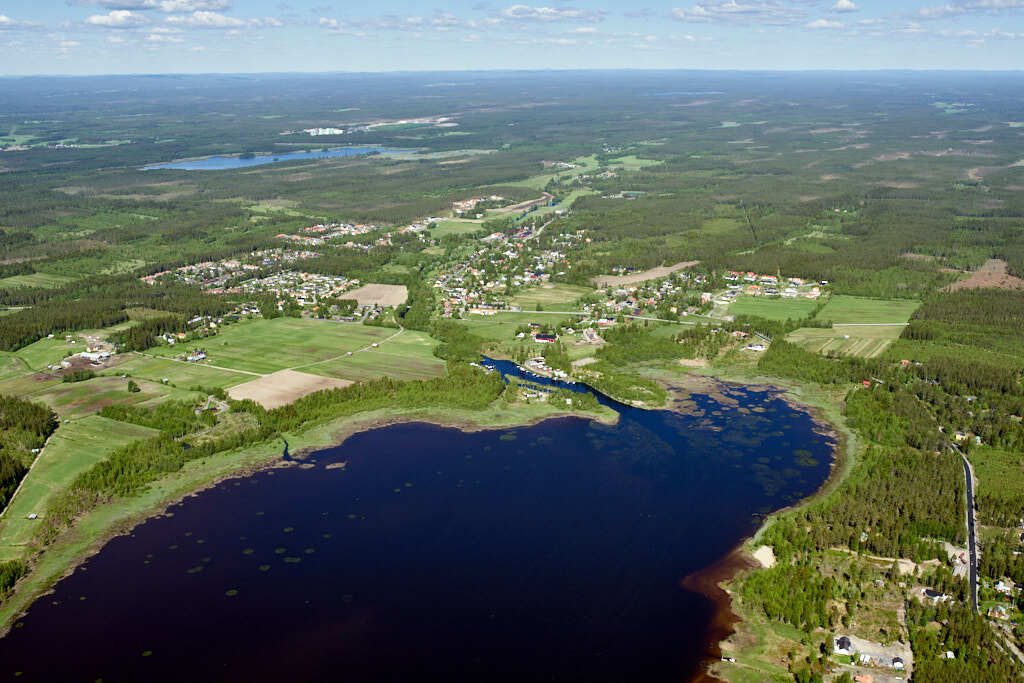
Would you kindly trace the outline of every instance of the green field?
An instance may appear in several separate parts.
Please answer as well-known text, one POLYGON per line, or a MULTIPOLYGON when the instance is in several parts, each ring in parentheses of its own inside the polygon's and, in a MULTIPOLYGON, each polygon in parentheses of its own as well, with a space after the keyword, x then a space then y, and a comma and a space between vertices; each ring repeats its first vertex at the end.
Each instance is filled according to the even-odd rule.
POLYGON ((127 355, 125 361, 120 363, 113 368, 113 372, 127 374, 134 378, 160 382, 166 378, 169 383, 182 387, 199 386, 224 388, 252 380, 252 375, 209 367, 201 364, 176 361, 169 358, 154 358, 136 354, 127 355))
POLYGON ((802 319, 807 317, 814 310, 819 302, 803 298, 786 299, 746 296, 737 297, 735 302, 729 305, 729 313, 736 316, 743 315, 757 316, 771 320, 802 319))
POLYGON ((209 355, 206 364, 261 374, 267 374, 283 369, 300 366, 338 356, 363 348, 394 334, 396 330, 392 329, 299 318, 283 317, 269 320, 263 319, 242 322, 226 327, 215 337, 179 345, 162 347, 151 350, 158 356, 175 357, 195 349, 205 349, 209 355))
POLYGON ((786 336, 786 340, 812 351, 823 354, 829 352, 865 357, 874 357, 883 353, 893 341, 899 337, 904 327, 899 326, 881 326, 875 327, 802 328, 795 330, 786 336))
POLYGON ((920 301, 912 299, 877 299, 840 295, 836 295, 831 297, 825 306, 816 317, 821 320, 831 320, 835 323, 853 323, 857 324, 884 323, 903 323, 908 321, 911 315, 920 305, 920 301))
POLYGON ((621 168, 628 171, 639 170, 651 166, 665 163, 661 160, 641 159, 634 155, 624 155, 626 156, 617 157, 608 161, 607 165, 611 168, 621 168))
POLYGON ((21 490, 11 503, 0 524, 0 560, 20 557, 39 520, 29 520, 27 515, 36 514, 42 516, 51 497, 64 488, 77 476, 117 448, 136 440, 156 435, 156 430, 124 423, 93 415, 61 425, 50 439, 23 482, 21 490))
POLYGON ((464 220, 446 220, 437 222, 435 227, 430 232, 431 237, 438 238, 453 234, 470 234, 483 230, 481 222, 464 220))
POLYGON ((978 489, 999 499, 1012 500, 1024 500, 1024 460, 1020 454, 982 445, 984 446, 974 446, 969 450, 968 456, 979 482, 978 489))
POLYGON ((460 324, 464 324, 475 334, 489 340, 511 342, 517 341, 515 337, 515 332, 518 327, 533 322, 541 324, 556 324, 568 317, 550 313, 532 313, 527 311, 519 313, 499 313, 493 316, 470 316, 460 321, 460 324))
POLYGON ((525 311, 535 310, 536 304, 540 303, 544 309, 561 310, 576 310, 570 305, 583 295, 593 292, 592 288, 582 286, 563 284, 559 283, 554 285, 542 285, 525 290, 516 294, 509 300, 510 304, 519 306, 525 311))
POLYGON ((356 353, 313 365, 296 368, 300 371, 327 376, 360 381, 386 376, 399 380, 410 380, 444 376, 446 369, 446 363, 432 353, 439 342, 424 333, 405 329, 398 337, 380 344, 379 348, 356 353))
POLYGON ((38 272, 27 275, 18 275, 0 279, 0 288, 25 287, 32 287, 55 288, 76 278, 68 276, 38 272))

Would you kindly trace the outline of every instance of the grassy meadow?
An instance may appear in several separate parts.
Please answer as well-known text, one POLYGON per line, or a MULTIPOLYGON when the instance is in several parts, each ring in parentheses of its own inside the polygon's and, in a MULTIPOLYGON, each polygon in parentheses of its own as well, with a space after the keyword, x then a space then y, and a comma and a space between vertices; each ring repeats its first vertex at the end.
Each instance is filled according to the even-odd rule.
POLYGON ((398 330, 301 318, 282 317, 268 320, 262 319, 241 322, 225 327, 213 338, 153 349, 154 355, 170 358, 199 349, 205 349, 209 356, 205 364, 259 374, 268 374, 282 369, 296 367, 338 356, 363 348, 394 334, 398 330))
POLYGON ((139 439, 157 435, 157 430, 111 420, 95 414, 61 425, 48 442, 28 475, 24 478, 21 489, 5 513, 0 524, 0 561, 21 556, 39 521, 27 519, 30 514, 42 516, 50 499, 78 476, 117 448, 139 439))
POLYGON ((835 323, 860 324, 906 323, 912 314, 920 305, 920 301, 913 299, 878 299, 841 295, 833 295, 816 317, 821 320, 831 320, 835 323))

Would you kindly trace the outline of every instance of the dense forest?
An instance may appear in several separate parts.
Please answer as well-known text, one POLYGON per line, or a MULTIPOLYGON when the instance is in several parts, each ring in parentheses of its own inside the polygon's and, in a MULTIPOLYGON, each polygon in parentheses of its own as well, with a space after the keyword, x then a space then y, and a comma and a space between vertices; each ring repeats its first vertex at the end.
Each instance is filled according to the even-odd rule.
POLYGON ((12 396, 0 395, 0 509, 4 508, 34 459, 34 455, 58 426, 57 416, 48 407, 12 396))

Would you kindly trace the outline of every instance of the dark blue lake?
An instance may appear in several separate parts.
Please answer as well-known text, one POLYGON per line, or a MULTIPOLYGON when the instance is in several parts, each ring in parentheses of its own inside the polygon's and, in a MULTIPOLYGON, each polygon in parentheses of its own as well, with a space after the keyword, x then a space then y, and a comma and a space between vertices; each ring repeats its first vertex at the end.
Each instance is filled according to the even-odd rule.
POLYGON ((392 154, 410 150, 404 150, 376 147, 340 147, 315 151, 309 151, 262 155, 246 158, 234 156, 214 156, 196 160, 161 163, 146 166, 141 170, 221 170, 241 168, 266 164, 307 159, 318 159, 375 154, 392 154))
POLYGON ((828 476, 834 443, 806 413, 795 409, 770 390, 726 386, 675 404, 681 411, 647 411, 621 406, 621 421, 612 427, 581 418, 556 419, 528 427, 468 433, 423 423, 397 424, 357 434, 339 446, 314 453, 302 464, 223 482, 113 541, 36 603, 0 646, 0 671, 6 676, 21 672, 23 680, 96 681, 266 680, 423 681, 686 681, 714 646, 709 628, 717 608, 709 598, 681 587, 681 579, 720 560, 769 513, 814 492, 828 476))

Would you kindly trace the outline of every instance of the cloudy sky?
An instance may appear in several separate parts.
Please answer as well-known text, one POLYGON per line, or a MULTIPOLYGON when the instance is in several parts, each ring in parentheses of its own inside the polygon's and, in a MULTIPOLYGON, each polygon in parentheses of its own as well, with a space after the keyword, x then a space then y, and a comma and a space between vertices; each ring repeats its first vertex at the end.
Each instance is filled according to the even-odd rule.
POLYGON ((303 0, 4 0, 0 5, 0 74, 77 74, 197 72, 345 71, 538 68, 870 69, 885 68, 1024 69, 1024 0, 831 0, 635 0, 629 3, 586 0, 519 5, 495 0, 378 0, 374 2, 303 0))

